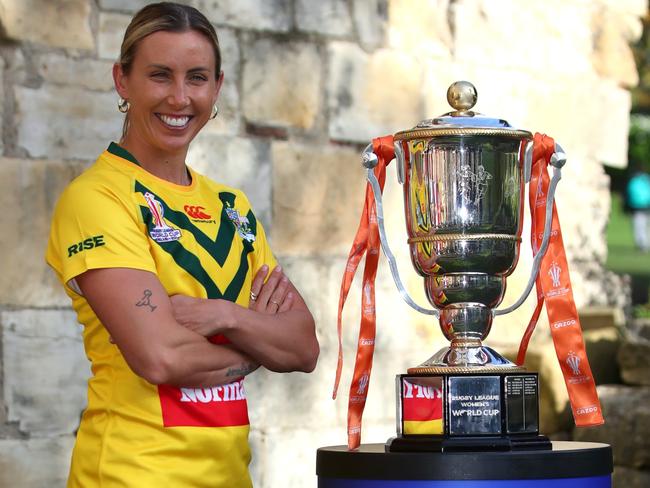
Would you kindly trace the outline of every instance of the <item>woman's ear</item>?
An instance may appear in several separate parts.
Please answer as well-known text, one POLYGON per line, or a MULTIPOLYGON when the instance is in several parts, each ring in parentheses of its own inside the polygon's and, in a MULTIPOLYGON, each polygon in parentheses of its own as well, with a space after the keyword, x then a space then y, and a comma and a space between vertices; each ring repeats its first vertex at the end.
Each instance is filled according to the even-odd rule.
POLYGON ((213 104, 215 104, 218 98, 224 79, 224 73, 225 72, 221 71, 216 81, 213 104))
POLYGON ((128 90, 126 84, 127 78, 120 63, 115 63, 113 66, 112 73, 115 87, 118 94, 122 99, 128 100, 128 90))

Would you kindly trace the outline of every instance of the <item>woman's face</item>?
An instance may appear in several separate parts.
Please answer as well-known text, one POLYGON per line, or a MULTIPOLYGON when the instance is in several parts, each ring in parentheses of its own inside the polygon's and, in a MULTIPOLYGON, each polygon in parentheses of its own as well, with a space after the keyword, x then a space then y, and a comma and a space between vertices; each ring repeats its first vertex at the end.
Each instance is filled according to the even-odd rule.
POLYGON ((152 155, 173 154, 186 151, 192 140, 209 119, 223 80, 222 74, 217 78, 215 72, 216 61, 212 45, 206 37, 194 30, 183 32, 157 31, 139 42, 129 74, 125 74, 118 62, 114 67, 113 72, 116 87, 120 96, 129 102, 129 127, 125 142, 135 141, 139 148, 150 151, 152 155))

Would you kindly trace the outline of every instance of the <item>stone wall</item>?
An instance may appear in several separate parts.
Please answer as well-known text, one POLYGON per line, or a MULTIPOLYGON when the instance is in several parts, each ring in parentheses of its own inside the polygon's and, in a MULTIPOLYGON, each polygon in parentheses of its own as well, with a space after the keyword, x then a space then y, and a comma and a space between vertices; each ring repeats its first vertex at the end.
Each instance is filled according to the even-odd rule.
POLYGON ((614 485, 619 487, 640 488, 650 485, 650 410, 648 406, 650 402, 650 321, 646 319, 638 319, 628 324, 616 353, 615 363, 620 370, 621 381, 616 384, 600 385, 598 389, 606 422, 603 426, 593 429, 574 429, 573 438, 580 441, 601 442, 612 444, 615 468, 614 473, 614 485))
MULTIPOLYGON (((569 155, 558 197, 578 307, 623 303, 603 268, 606 252, 604 233, 609 205, 608 182, 601 163, 625 166, 630 89, 638 79, 628 44, 640 35, 640 18, 647 10, 646 0, 548 0, 542 3, 501 0, 193 0, 218 28, 223 51, 225 78, 218 117, 197 138, 187 159, 199 171, 246 190, 269 233, 277 256, 304 295, 317 321, 322 354, 313 375, 256 373, 246 382, 251 411, 254 481, 258 487, 302 487, 315 485, 315 448, 345 442, 346 393, 356 341, 359 293, 353 290, 345 316, 345 366, 339 400, 330 400, 337 350, 335 323, 340 279, 359 216, 365 185, 358 153, 371 138, 409 128, 422 119, 446 112, 445 88, 456 79, 470 79, 479 89, 478 111, 508 119, 513 125, 554 135, 569 155)), ((120 134, 121 123, 110 75, 123 32, 132 15, 146 0, 0 0, 0 200, 0 223, 0 486, 63 487, 74 433, 85 399, 85 378, 89 375, 74 314, 43 258, 51 210, 62 188, 120 134)), ((393 375, 427 358, 443 341, 435 323, 410 311, 400 301, 383 262, 378 283, 378 333, 375 364, 363 429, 363 442, 382 442, 394 433, 393 375)), ((410 271, 404 238, 399 189, 391 170, 385 199, 390 235, 409 288, 422 303, 421 281, 410 271)), ((496 323, 490 343, 508 351, 517 345, 532 305, 528 303, 521 312, 496 323)), ((533 344, 550 385, 556 383, 558 370, 542 323, 533 344)), ((530 251, 525 249, 505 302, 513 301, 527 277, 530 251)), ((555 387, 545 408, 553 414, 564 408, 567 394, 555 387)), ((548 420, 549 432, 567 427, 562 421, 548 420)))

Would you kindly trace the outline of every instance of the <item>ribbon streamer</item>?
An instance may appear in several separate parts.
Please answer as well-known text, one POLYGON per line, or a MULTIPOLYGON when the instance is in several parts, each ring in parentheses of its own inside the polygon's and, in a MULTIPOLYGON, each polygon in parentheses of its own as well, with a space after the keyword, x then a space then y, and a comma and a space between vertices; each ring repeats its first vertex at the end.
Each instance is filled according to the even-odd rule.
MULTIPOLYGON (((380 242, 375 203, 372 190, 368 182, 366 190, 365 203, 360 222, 348 259, 341 286, 337 324, 339 352, 333 396, 334 400, 337 394, 343 363, 342 332, 342 313, 355 273, 364 254, 366 255, 363 277, 362 300, 362 313, 354 372, 349 394, 348 413, 348 449, 359 448, 361 435, 361 422, 367 396, 374 351, 376 324, 375 301, 375 281, 379 258, 380 242)), ((378 164, 373 170, 383 192, 386 176, 386 167, 394 158, 393 136, 387 136, 373 139, 373 150, 378 158, 378 164)))
MULTIPOLYGON (((541 312, 541 308, 545 304, 556 354, 564 377, 576 426, 593 426, 603 424, 604 420, 593 377, 586 353, 580 322, 573 296, 568 263, 566 256, 557 209, 554 202, 551 232, 548 249, 542 260, 536 283, 537 303, 531 319, 521 341, 516 364, 523 365, 528 344, 541 312)), ((552 138, 537 132, 534 137, 533 162, 529 192, 529 202, 531 214, 531 244, 535 255, 542 242, 546 212, 545 202, 550 180, 548 166, 555 149, 555 143, 552 138)))

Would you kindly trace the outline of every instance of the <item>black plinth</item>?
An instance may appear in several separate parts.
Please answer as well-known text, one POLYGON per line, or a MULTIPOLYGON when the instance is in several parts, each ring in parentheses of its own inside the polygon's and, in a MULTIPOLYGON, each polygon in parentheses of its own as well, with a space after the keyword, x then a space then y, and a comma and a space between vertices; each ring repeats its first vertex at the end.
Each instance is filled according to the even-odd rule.
POLYGON ((553 442, 550 450, 477 452, 386 452, 385 444, 367 444, 354 451, 349 451, 346 446, 322 447, 317 452, 318 488, 395 488, 399 487, 438 488, 473 488, 479 486, 483 488, 501 487, 512 488, 610 488, 613 466, 611 446, 605 444, 576 442, 553 442))

